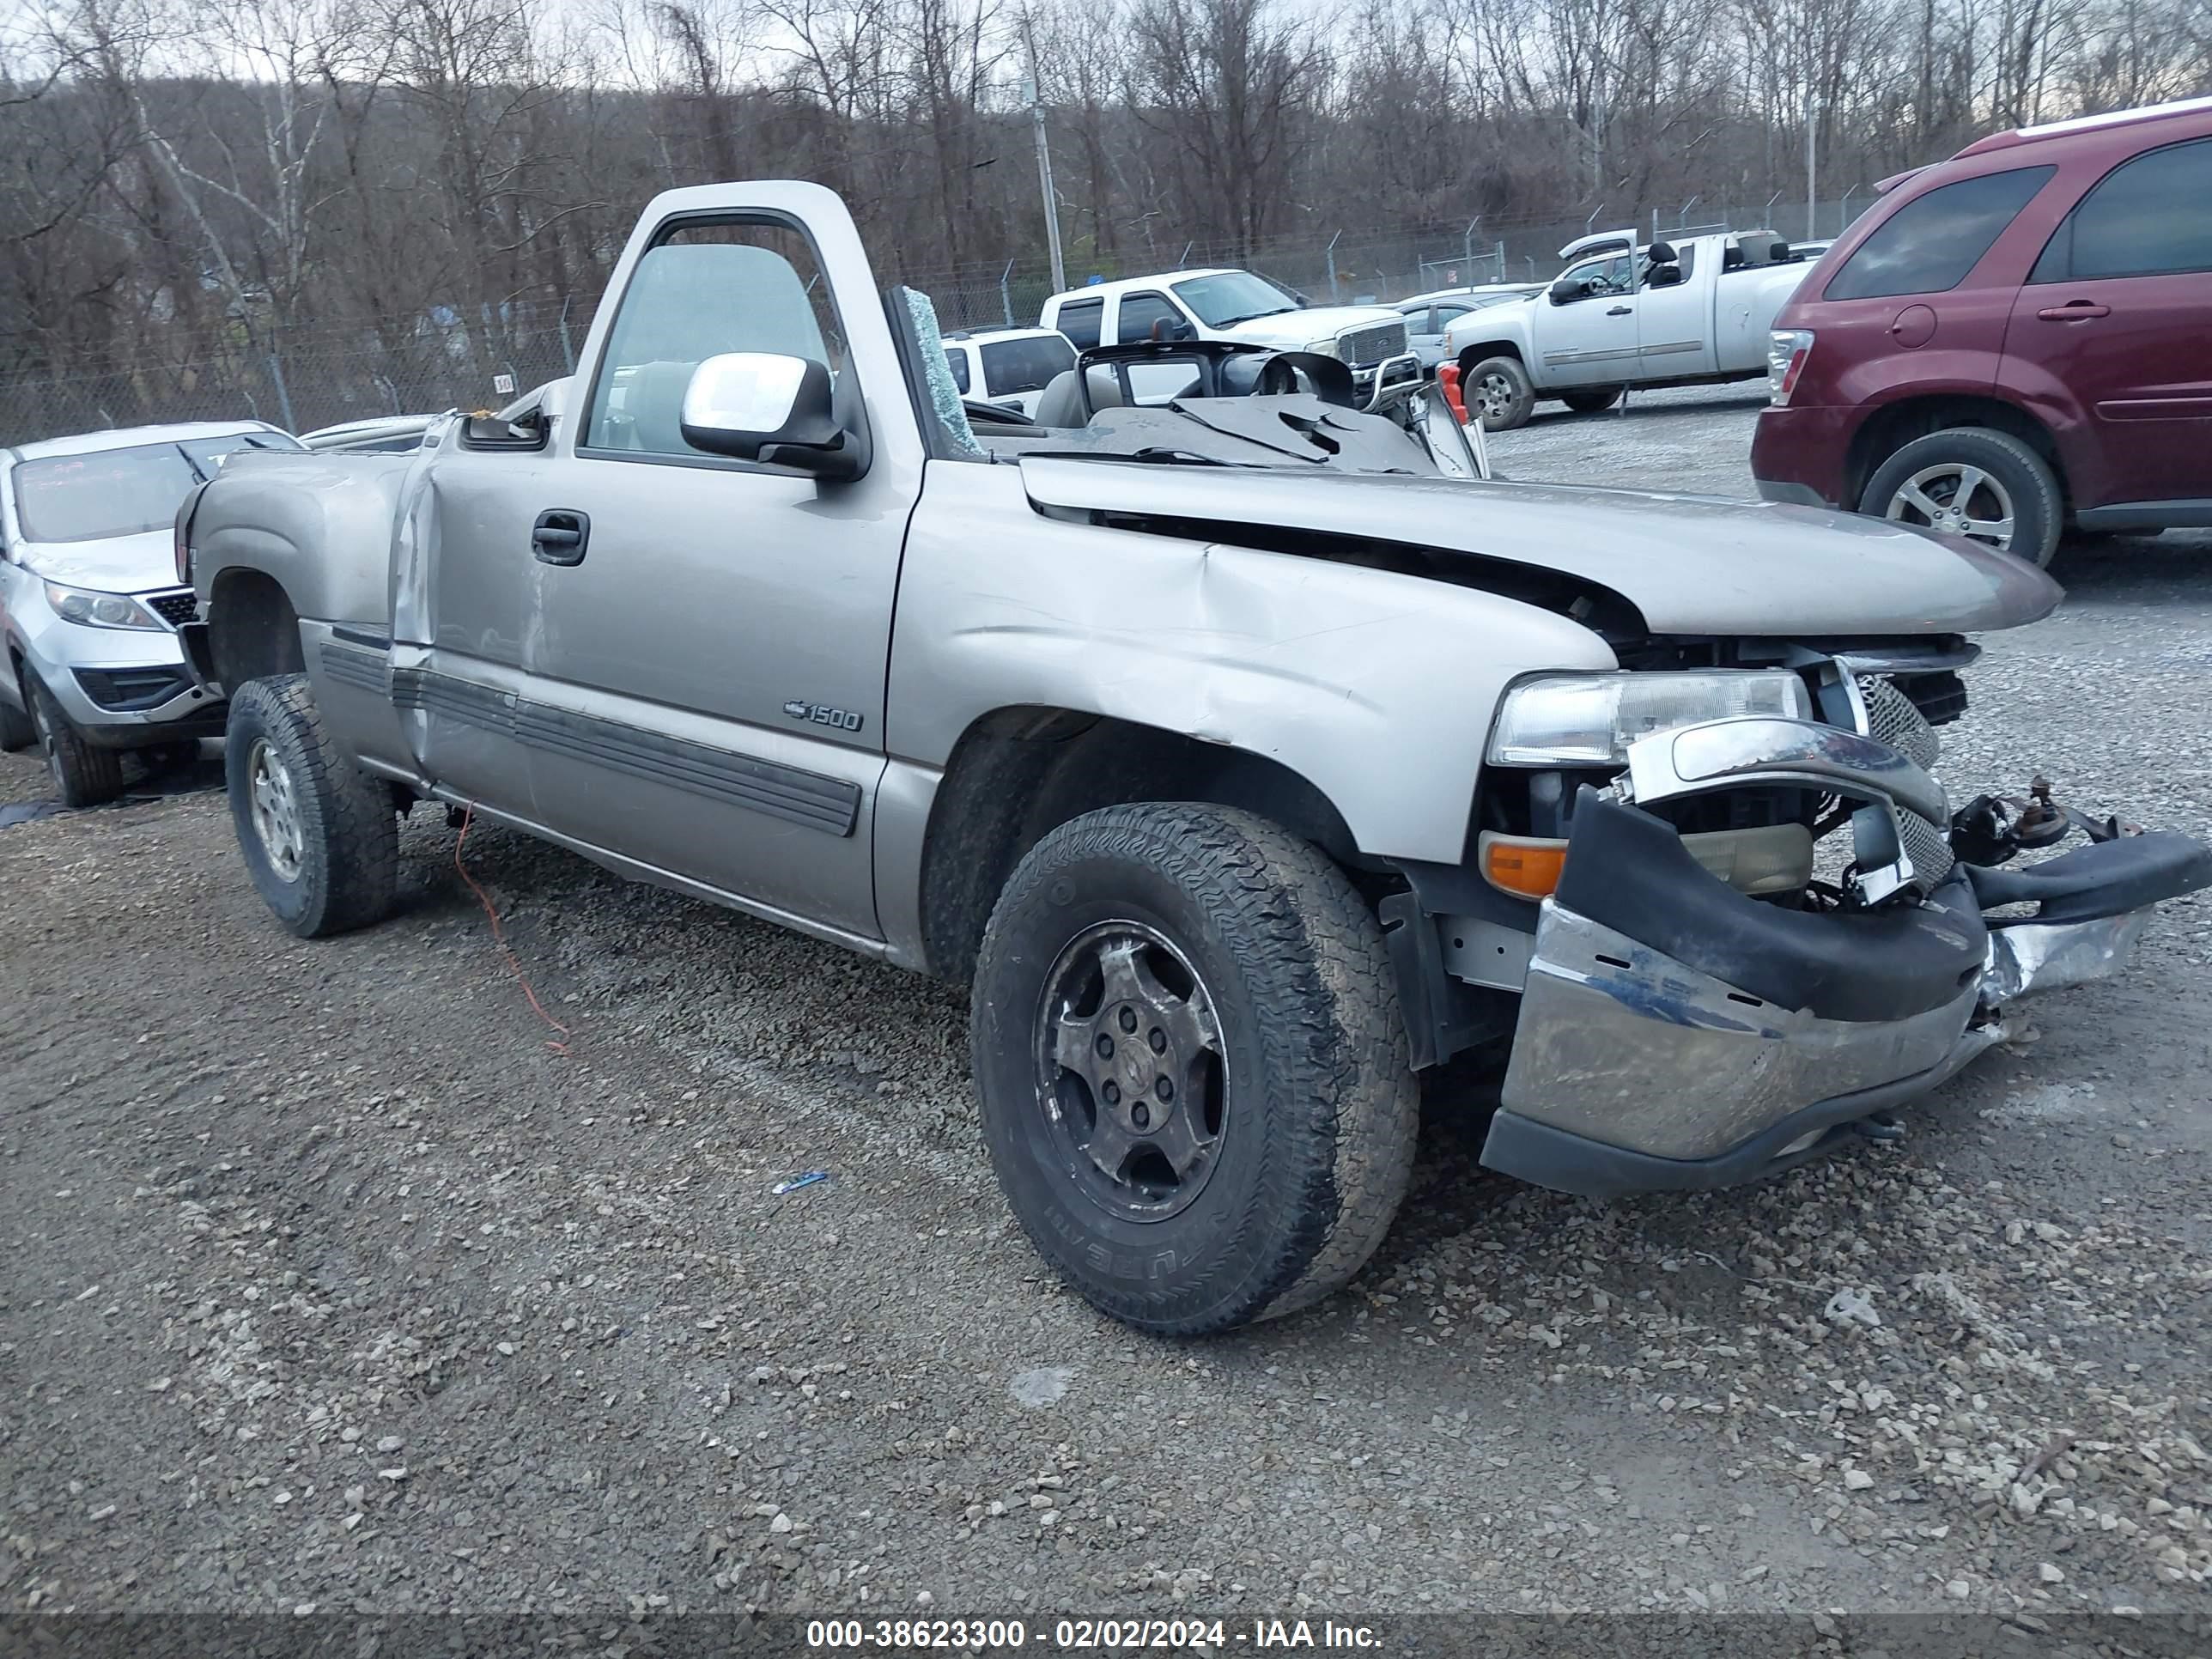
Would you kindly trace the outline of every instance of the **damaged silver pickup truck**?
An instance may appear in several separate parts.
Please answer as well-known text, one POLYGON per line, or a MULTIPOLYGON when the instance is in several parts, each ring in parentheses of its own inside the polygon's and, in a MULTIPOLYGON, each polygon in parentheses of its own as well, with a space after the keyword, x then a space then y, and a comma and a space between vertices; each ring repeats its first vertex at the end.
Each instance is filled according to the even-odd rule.
POLYGON ((574 378, 514 418, 462 420, 413 455, 245 457, 185 504, 178 558, 204 603, 186 643, 202 678, 228 689, 229 796, 251 879, 284 927, 308 937, 374 923, 393 898, 398 814, 434 800, 544 836, 614 869, 969 986, 981 1133, 1009 1203, 1050 1263, 1104 1311, 1155 1332, 1211 1332, 1308 1305, 1348 1279, 1382 1238, 1409 1183, 1420 1071, 1478 1048, 1509 1056, 1484 1161, 1545 1187, 1595 1195, 1741 1182, 1836 1147, 2004 1037, 2017 996, 2117 971, 2156 902, 2212 879, 2198 843, 2075 814, 2040 794, 1953 804, 1934 775, 1938 728, 1964 712, 1973 633, 2033 623, 2061 597, 2039 571, 1966 543, 1837 514, 1705 499, 1486 482, 1425 421, 1359 410, 1325 369, 1200 350, 1176 374, 1169 346, 1091 356, 1042 398, 1036 423, 962 405, 919 295, 879 293, 846 210, 817 186, 772 182, 682 189, 653 201, 621 258, 574 378), (2040 863, 2010 860, 2077 830, 2084 844, 2040 863))

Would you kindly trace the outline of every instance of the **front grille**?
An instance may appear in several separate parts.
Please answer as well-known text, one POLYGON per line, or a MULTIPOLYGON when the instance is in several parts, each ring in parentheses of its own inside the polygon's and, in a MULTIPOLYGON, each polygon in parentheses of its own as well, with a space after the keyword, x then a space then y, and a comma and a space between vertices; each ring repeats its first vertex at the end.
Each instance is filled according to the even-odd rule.
POLYGON ((77 668, 74 675, 88 697, 104 708, 119 711, 137 711, 155 708, 189 690, 190 679, 182 668, 158 666, 102 670, 77 668))
POLYGON ((1944 833, 1930 822, 1900 807, 1897 814, 1903 850, 1913 866, 1917 883, 1931 889, 1950 876, 1955 860, 1944 833))
POLYGON ((1366 368, 1406 351, 1407 331, 1403 323, 1391 323, 1371 325, 1347 331, 1338 337, 1338 353, 1342 361, 1353 367, 1366 368))
POLYGON ((1934 729, 1918 707, 1887 677, 1864 675, 1857 681, 1869 718, 1866 735, 1898 750, 1923 769, 1932 769, 1938 758, 1939 741, 1934 729))
POLYGON ((142 602, 173 629, 196 621, 198 613, 198 599, 195 592, 190 588, 143 597, 142 602))

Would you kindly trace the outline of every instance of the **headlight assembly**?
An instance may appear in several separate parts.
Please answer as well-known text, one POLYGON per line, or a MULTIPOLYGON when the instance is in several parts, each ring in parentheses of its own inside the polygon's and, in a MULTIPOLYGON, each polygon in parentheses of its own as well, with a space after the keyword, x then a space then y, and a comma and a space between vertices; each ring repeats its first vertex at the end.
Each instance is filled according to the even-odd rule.
POLYGON ((1334 336, 1309 343, 1304 349, 1306 352, 1333 357, 1338 356, 1337 339, 1334 336))
POLYGON ((1524 680, 1508 690, 1492 732, 1487 758, 1493 763, 1523 766, 1601 767, 1625 765, 1627 745, 1656 732, 1725 718, 1772 717, 1812 720, 1815 716, 1810 693, 1800 676, 1787 671, 1709 671, 1705 672, 1548 675, 1524 680))
POLYGON ((161 630, 164 625, 136 599, 127 595, 75 588, 48 580, 44 585, 47 605, 65 621, 84 626, 117 629, 161 630))

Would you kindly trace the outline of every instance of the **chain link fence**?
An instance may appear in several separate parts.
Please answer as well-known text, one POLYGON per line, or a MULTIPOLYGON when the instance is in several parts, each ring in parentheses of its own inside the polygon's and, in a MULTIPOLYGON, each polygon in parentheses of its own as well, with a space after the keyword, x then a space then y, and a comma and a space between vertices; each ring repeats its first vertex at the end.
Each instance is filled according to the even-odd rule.
MULTIPOLYGON (((475 315, 439 306, 397 332, 277 325, 265 317, 234 318, 228 337, 211 352, 202 337, 155 328, 128 362, 53 359, 36 340, 0 336, 0 444, 156 422, 258 418, 295 432, 377 416, 496 407, 520 392, 573 371, 597 301, 579 295, 562 301, 480 308, 475 315)), ((1272 240, 1253 247, 1157 239, 1102 261, 1074 256, 1066 264, 1070 285, 1190 266, 1228 265, 1255 269, 1317 304, 1386 301, 1430 290, 1492 282, 1543 283, 1559 270, 1558 247, 1590 231, 1636 226, 1643 234, 1768 228, 1794 238, 1806 222, 1805 203, 1708 204, 1696 198, 1677 206, 1601 208, 1576 216, 1272 240)), ((1034 325, 1053 287, 1042 258, 902 275, 898 279, 931 296, 945 331, 1034 325)), ((1814 208, 1820 234, 1833 237, 1875 198, 1862 189, 1814 208)))

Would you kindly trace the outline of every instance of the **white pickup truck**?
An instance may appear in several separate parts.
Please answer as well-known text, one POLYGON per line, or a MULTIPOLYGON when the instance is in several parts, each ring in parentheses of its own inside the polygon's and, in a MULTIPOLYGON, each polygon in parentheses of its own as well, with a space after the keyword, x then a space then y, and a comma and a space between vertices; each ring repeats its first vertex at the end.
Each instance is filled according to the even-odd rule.
POLYGON ((1457 392, 1462 419, 1478 416, 1487 431, 1511 430, 1527 422, 1539 398, 1558 398, 1579 413, 1612 407, 1627 388, 1717 383, 1764 376, 1771 325, 1814 264, 1771 231, 1717 234, 1637 246, 1633 232, 1622 231, 1579 238, 1559 251, 1569 267, 1545 290, 1518 304, 1491 307, 1460 319, 1445 334, 1445 361, 1459 368, 1457 392))
POLYGON ((1356 390, 1363 404, 1378 402, 1376 376, 1385 390, 1420 381, 1425 374, 1418 359, 1407 361, 1407 319, 1393 307, 1366 305, 1315 307, 1272 281, 1247 270, 1200 268, 1097 283, 1051 295, 1042 308, 1040 326, 1063 333, 1079 349, 1158 340, 1219 340, 1260 345, 1280 351, 1312 353, 1338 358, 1352 368, 1356 390))

